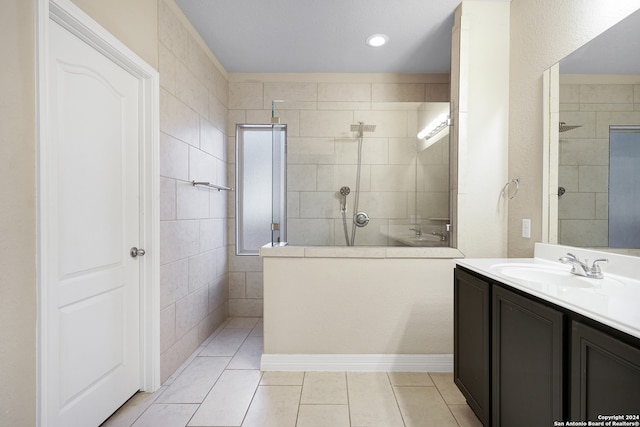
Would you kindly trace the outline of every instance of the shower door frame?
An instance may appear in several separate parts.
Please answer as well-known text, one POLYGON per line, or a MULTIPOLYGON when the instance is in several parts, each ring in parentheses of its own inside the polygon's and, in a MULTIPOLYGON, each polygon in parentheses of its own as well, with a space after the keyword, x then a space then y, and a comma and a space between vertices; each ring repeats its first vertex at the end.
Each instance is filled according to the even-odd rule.
MULTIPOLYGON (((260 247, 252 248, 245 248, 245 212, 254 211, 262 211, 260 222, 264 227, 265 240, 263 244, 286 244, 286 205, 287 201, 286 188, 286 152, 287 126, 283 124, 236 124, 236 181, 235 216, 236 256, 258 256, 260 247), (259 203, 252 208, 246 206, 251 203, 250 199, 245 200, 245 181, 247 177, 245 165, 245 130, 251 130, 260 132, 269 133, 271 149, 265 149, 263 153, 265 158, 260 162, 261 174, 258 181, 271 182, 262 188, 262 192, 267 192, 269 187, 269 197, 261 197, 259 203), (268 215, 263 205, 268 198, 270 205, 268 215), (270 157, 266 160, 266 152, 270 152, 270 157), (270 232, 270 238, 266 237, 270 232)), ((266 136, 263 143, 267 143, 266 136)), ((256 171, 255 167, 250 169, 256 171)))

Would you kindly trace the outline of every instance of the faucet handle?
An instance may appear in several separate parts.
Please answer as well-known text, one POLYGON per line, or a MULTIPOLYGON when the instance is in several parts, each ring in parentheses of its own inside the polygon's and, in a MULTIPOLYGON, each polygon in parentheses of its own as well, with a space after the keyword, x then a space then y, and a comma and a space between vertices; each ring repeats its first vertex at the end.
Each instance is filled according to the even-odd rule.
POLYGON ((602 263, 608 263, 608 259, 602 258, 603 259, 598 259, 594 260, 592 264, 591 271, 595 273, 601 273, 601 269, 599 265, 597 264, 602 263))

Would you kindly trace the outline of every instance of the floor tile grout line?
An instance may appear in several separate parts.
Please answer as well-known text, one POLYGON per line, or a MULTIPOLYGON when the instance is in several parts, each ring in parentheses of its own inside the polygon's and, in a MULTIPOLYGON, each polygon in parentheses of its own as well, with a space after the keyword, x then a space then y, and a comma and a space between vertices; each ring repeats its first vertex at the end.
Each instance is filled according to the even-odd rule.
MULTIPOLYGON (((229 358, 229 360, 226 364, 224 368, 213 383, 209 389, 209 390, 205 395, 202 400, 198 405, 198 408, 194 412, 185 425, 185 427, 188 427, 190 422, 198 411, 215 386, 219 381, 222 376, 227 369, 228 366, 232 359, 233 358, 229 358)), ((199 357, 221 357, 219 356, 196 356, 199 357)), ((229 356, 224 356, 227 357, 229 356)))
MULTIPOLYGON (((260 377, 257 383, 256 387, 254 391, 251 399, 246 409, 242 420, 240 424, 241 427, 244 423, 254 400, 257 392, 260 386, 264 373, 260 370, 260 377)), ((257 326, 258 322, 256 322, 242 342, 238 347, 236 351, 225 368, 225 370, 234 370, 227 367, 232 363, 233 359, 237 354, 246 341, 246 340, 250 335, 253 330, 257 326)), ((226 329, 231 329, 229 330, 240 329, 245 329, 243 328, 225 328, 226 329)), ((230 319, 228 323, 230 323, 230 319)))
POLYGON ((218 335, 223 331, 230 322, 232 318, 227 318, 223 323, 216 328, 210 335, 210 336, 201 343, 199 347, 205 347, 218 335))
MULTIPOLYGON (((165 381, 161 386, 168 386, 172 384, 175 380, 186 368, 195 358, 199 356, 201 352, 205 349, 209 342, 223 330, 229 322, 231 318, 228 318, 202 343, 196 347, 196 349, 189 356, 165 381)), ((198 326, 196 325, 194 328, 198 326)))
MULTIPOLYGON (((233 356, 229 357, 229 360, 225 366, 222 372, 211 388, 207 394, 207 396, 210 394, 213 388, 225 371, 240 370, 256 370, 254 369, 233 369, 228 367, 238 353, 240 349, 244 344, 251 333, 257 326, 259 322, 256 322, 242 342, 238 347, 233 356)), ((263 376, 263 372, 260 372, 260 378, 252 396, 251 400, 246 410, 241 423, 240 426, 242 426, 255 397, 257 391, 263 376)), ((224 328, 222 328, 218 334, 222 332, 222 330, 226 329, 230 330, 245 329, 249 328, 227 328, 227 325, 235 318, 231 317, 226 322, 224 328)), ((206 356, 199 356, 202 357, 208 357, 206 356)))
MULTIPOLYGON (((253 367, 229 368, 229 366, 238 355, 241 349, 259 326, 260 320, 256 321, 252 328, 226 328, 234 318, 228 318, 208 337, 179 369, 179 373, 175 373, 170 376, 171 381, 167 381, 153 394, 156 394, 138 415, 130 423, 131 427, 152 408, 162 404, 167 406, 180 405, 195 405, 195 410, 184 426, 187 427, 189 423, 225 372, 238 370, 259 371, 260 376, 244 413, 240 426, 244 426, 260 387, 269 387, 269 385, 261 385, 265 373, 258 368, 253 367), (217 377, 213 382, 201 402, 166 402, 158 403, 158 401, 170 387, 199 357, 226 357, 228 360, 217 377), (201 355, 203 349, 210 344, 213 339, 225 330, 233 331, 240 329, 250 329, 232 355, 201 355)), ((407 421, 401 409, 396 387, 401 388, 415 388, 434 387, 447 408, 457 426, 463 425, 452 410, 452 405, 446 401, 443 392, 447 390, 447 384, 442 384, 442 389, 435 380, 432 372, 427 372, 432 384, 402 384, 401 380, 397 386, 393 384, 392 372, 386 371, 387 381, 391 388, 403 425, 407 427, 407 421)), ((349 371, 343 371, 346 390, 346 404, 331 404, 335 406, 346 406, 348 413, 348 422, 352 427, 352 412, 349 388, 349 371)), ((303 392, 306 386, 310 384, 307 376, 309 372, 304 371, 298 399, 295 420, 296 425, 300 420, 303 392)), ((317 405, 328 405, 319 401, 318 403, 309 403, 310 406, 317 405)), ((263 335, 255 337, 264 339, 263 335)))
MULTIPOLYGON (((238 347, 233 356, 201 356, 200 354, 209 343, 224 330, 228 329, 232 330, 237 329, 250 329, 248 328, 226 328, 233 318, 231 316, 213 332, 203 343, 199 345, 197 350, 187 359, 188 363, 184 363, 179 374, 174 377, 166 387, 162 394, 167 390, 169 386, 175 382, 194 361, 199 357, 224 357, 229 359, 221 373, 216 379, 211 386, 200 403, 188 403, 191 404, 197 404, 198 408, 194 412, 185 425, 187 427, 189 423, 206 398, 211 392, 214 387, 218 382, 223 373, 228 370, 235 370, 227 368, 229 365, 258 323, 258 321, 251 329, 240 345, 238 347)), ((160 396, 158 396, 136 419, 140 418, 148 409, 152 407, 160 396)), ((243 422, 249 407, 250 407, 250 404, 243 418, 243 422)), ((166 404, 182 404, 180 403, 165 403, 166 404)), ((252 402, 255 395, 255 391, 254 390, 254 396, 252 396, 252 402)), ((262 374, 261 372, 260 379, 262 379, 262 374)), ((174 372, 170 378, 174 376, 174 372)))
POLYGON ((347 396, 347 401, 349 420, 349 426, 352 426, 352 422, 351 403, 349 389, 349 387, 348 372, 344 372, 345 381, 347 396))
POLYGON ((437 385, 436 380, 435 382, 430 372, 429 375, 431 379, 434 384, 437 391, 440 396, 445 404, 447 409, 452 416, 457 425, 460 426, 460 424, 454 413, 451 410, 449 403, 447 402, 440 389, 437 385))
MULTIPOLYGON (((348 404, 328 403, 301 403, 301 406, 349 406, 348 404)), ((300 386, 291 385, 289 386, 279 386, 282 387, 298 387, 300 386)), ((270 386, 261 386, 264 387, 272 387, 270 386)))
POLYGON ((386 376, 392 391, 395 400, 396 406, 400 415, 403 425, 406 427, 406 424, 405 417, 400 407, 400 406, 394 385, 389 374, 389 372, 386 372, 386 376))
POLYGON ((247 416, 255 398, 264 374, 261 370, 260 372, 260 378, 253 393, 252 397, 249 403, 245 412, 242 420, 240 424, 240 427, 244 425, 247 416))
POLYGON ((298 407, 296 413, 296 417, 295 424, 293 424, 297 427, 300 416, 300 412, 302 404, 301 401, 302 401, 302 397, 304 390, 304 386, 307 374, 306 370, 303 374, 302 386, 301 384, 300 389, 300 395, 298 401, 298 407))
MULTIPOLYGON (((242 346, 250 335, 253 330, 253 328, 252 327, 247 335, 239 345, 237 349, 235 350, 234 354, 230 356, 228 355, 220 356, 222 355, 217 355, 207 356, 209 355, 200 356, 201 352, 205 350, 204 349, 200 350, 200 351, 196 357, 229 357, 232 359, 235 357, 242 346)), ((226 328, 226 327, 223 329, 232 330, 246 330, 250 328, 226 328)))
MULTIPOLYGON (((162 391, 159 390, 164 387, 162 386, 152 394, 158 394, 147 406, 142 412, 135 417, 129 425, 131 427, 157 400, 166 390, 166 386, 162 391)), ((132 397, 119 407, 117 411, 115 412, 108 418, 102 423, 105 423, 116 414, 125 407, 128 403, 135 395, 135 393, 132 397)), ((140 392, 139 390, 136 394, 140 392)))

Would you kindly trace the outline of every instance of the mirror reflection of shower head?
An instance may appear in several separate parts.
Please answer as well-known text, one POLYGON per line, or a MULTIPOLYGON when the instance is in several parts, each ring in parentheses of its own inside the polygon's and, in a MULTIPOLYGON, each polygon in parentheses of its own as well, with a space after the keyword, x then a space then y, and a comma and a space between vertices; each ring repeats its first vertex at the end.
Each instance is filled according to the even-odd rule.
POLYGON ((352 132, 358 132, 358 137, 362 137, 364 132, 374 132, 376 128, 376 125, 365 125, 364 122, 360 122, 357 124, 352 124, 350 128, 352 132))

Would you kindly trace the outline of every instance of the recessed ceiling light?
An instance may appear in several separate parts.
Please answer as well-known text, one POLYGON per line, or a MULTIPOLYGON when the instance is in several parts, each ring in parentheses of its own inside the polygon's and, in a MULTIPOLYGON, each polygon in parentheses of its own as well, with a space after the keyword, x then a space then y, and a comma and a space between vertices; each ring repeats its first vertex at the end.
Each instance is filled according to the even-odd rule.
POLYGON ((369 46, 374 47, 378 47, 382 46, 388 42, 388 36, 387 36, 383 34, 376 34, 369 36, 366 40, 366 44, 369 46))

